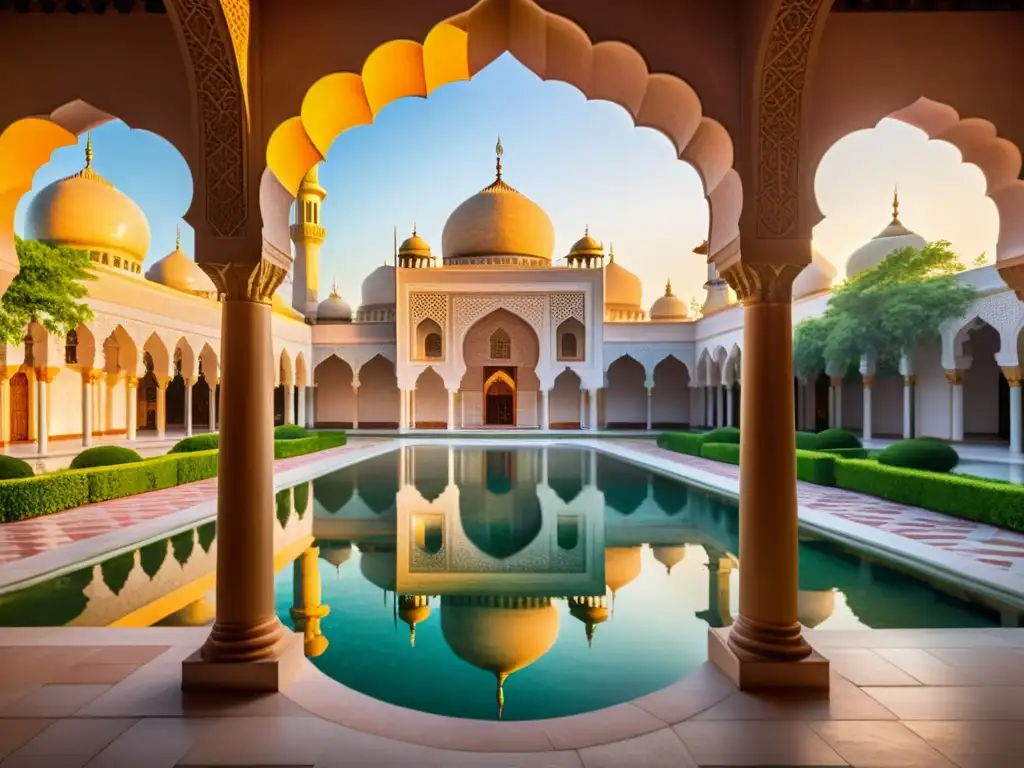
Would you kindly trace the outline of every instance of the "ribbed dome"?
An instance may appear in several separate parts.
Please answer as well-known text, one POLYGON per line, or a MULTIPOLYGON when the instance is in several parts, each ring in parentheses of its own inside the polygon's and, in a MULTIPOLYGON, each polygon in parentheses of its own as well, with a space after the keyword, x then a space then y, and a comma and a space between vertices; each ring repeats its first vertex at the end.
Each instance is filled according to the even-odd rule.
POLYGON ((431 249, 428 243, 421 237, 417 233, 415 225, 414 225, 411 236, 403 241, 398 248, 398 255, 403 256, 407 255, 411 256, 426 257, 431 257, 431 249))
POLYGON ((316 320, 321 323, 328 322, 350 322, 352 318, 352 310, 350 305, 341 298, 335 282, 328 297, 320 303, 317 308, 316 320))
POLYGON ((907 229, 900 221, 898 217, 899 204, 898 195, 894 193, 893 204, 893 218, 889 225, 874 238, 854 251, 846 262, 846 276, 851 277, 876 267, 889 255, 895 251, 908 247, 919 249, 925 247, 927 243, 923 237, 907 229))
POLYGON ((159 284, 185 292, 215 297, 217 293, 216 287, 207 274, 186 254, 181 250, 179 230, 176 242, 175 250, 152 265, 146 273, 146 279, 159 284))
POLYGON ((803 269, 794 282, 793 287, 793 296, 794 300, 816 295, 830 290, 837 274, 836 268, 817 249, 813 249, 811 263, 803 269))
POLYGON ((26 239, 36 239, 50 244, 67 246, 101 255, 100 262, 117 267, 116 261, 127 260, 134 267, 129 271, 140 272, 150 244, 150 230, 145 215, 135 202, 118 190, 92 168, 93 153, 90 136, 86 146, 86 164, 82 171, 46 186, 34 198, 28 209, 26 217, 26 239))
POLYGON ((442 234, 442 250, 445 263, 458 265, 473 264, 493 266, 549 266, 554 248, 554 228, 548 216, 538 205, 504 182, 501 177, 501 149, 500 138, 497 147, 496 179, 493 183, 459 205, 448 218, 442 234))
POLYGON ((395 305, 396 301, 395 295, 396 287, 394 266, 385 264, 375 269, 364 281, 362 285, 362 306, 395 305))
POLYGON ((671 283, 669 280, 666 284, 665 294, 657 299, 652 306, 650 310, 649 316, 652 321, 673 321, 686 319, 688 310, 685 302, 677 297, 672 290, 671 283))
POLYGON ((634 274, 617 263, 612 250, 609 262, 605 268, 605 305, 619 309, 633 309, 640 310, 642 297, 642 285, 640 279, 634 274))
POLYGON ((823 590, 819 591, 799 590, 798 595, 798 616, 800 623, 809 628, 814 628, 830 618, 834 611, 835 603, 835 590, 823 590))
POLYGON ((585 230, 584 236, 573 244, 569 251, 569 255, 594 256, 604 256, 604 250, 603 244, 595 238, 589 235, 589 225, 585 230))
POLYGON ((667 571, 671 574, 671 569, 685 559, 686 549, 682 544, 677 546, 657 546, 653 547, 653 553, 656 560, 660 563, 665 566, 667 571))

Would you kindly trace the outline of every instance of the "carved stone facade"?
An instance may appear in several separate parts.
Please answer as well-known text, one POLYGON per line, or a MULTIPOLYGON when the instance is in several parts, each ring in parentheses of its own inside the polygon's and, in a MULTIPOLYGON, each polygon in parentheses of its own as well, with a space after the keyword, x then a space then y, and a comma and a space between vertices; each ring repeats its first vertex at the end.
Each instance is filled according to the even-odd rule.
POLYGON ((457 341, 477 320, 498 309, 504 309, 518 316, 527 322, 541 338, 543 331, 543 319, 548 303, 548 297, 541 295, 519 294, 475 295, 458 295, 453 297, 454 337, 457 341))
POLYGON ((551 327, 556 328, 564 321, 571 318, 575 319, 586 325, 585 312, 585 297, 583 293, 574 292, 572 293, 553 293, 550 297, 551 327))

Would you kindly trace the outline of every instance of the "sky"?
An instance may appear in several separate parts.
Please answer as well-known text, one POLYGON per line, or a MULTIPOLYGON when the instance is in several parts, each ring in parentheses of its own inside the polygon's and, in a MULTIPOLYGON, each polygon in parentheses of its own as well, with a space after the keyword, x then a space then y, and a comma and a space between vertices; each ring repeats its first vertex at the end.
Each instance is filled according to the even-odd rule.
MULTIPOLYGON (((676 158, 670 142, 654 129, 636 128, 626 110, 608 102, 588 102, 574 87, 558 82, 543 82, 507 53, 467 82, 449 84, 425 99, 407 98, 386 106, 372 125, 352 129, 336 139, 319 174, 327 193, 320 221, 328 228, 320 263, 322 298, 336 278, 342 297, 358 305, 362 279, 392 256, 394 226, 400 242, 415 227, 440 257, 443 223, 458 204, 494 180, 494 143, 500 133, 503 148, 503 179, 545 209, 556 231, 555 258, 562 257, 587 228, 608 247, 613 242, 617 261, 641 277, 645 308, 661 295, 669 278, 678 297, 703 301, 706 262, 691 252, 707 235, 708 212, 696 171, 676 158)), ((948 239, 967 265, 983 250, 994 261, 999 218, 978 168, 962 163, 953 145, 930 141, 916 128, 888 119, 876 127, 846 135, 826 153, 815 176, 815 191, 824 220, 814 229, 814 246, 835 264, 841 277, 847 256, 890 222, 893 187, 899 185, 901 221, 928 240, 948 239)), ((193 195, 191 175, 183 158, 169 143, 152 133, 131 130, 118 120, 92 132, 96 170, 139 204, 150 222, 152 237, 146 267, 173 250, 176 226, 181 225, 183 250, 192 254, 193 232, 181 219, 193 195)), ((36 174, 32 191, 21 200, 15 218, 16 231, 22 233, 26 208, 39 188, 82 169, 85 136, 77 147, 61 148, 36 174)))

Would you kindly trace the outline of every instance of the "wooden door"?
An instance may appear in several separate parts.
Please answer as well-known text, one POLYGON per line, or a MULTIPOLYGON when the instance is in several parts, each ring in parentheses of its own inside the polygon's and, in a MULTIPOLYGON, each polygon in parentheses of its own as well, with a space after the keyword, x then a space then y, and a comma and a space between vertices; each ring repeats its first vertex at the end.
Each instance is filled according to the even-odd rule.
POLYGON ((10 402, 11 438, 12 442, 29 440, 29 382, 26 374, 19 372, 10 380, 10 402))

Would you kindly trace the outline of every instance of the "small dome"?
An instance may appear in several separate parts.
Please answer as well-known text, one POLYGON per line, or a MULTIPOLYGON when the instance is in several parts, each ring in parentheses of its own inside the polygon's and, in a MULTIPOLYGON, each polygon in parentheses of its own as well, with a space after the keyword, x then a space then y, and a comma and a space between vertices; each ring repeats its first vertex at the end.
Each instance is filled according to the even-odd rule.
POLYGON ((459 205, 448 218, 442 234, 442 250, 445 263, 518 266, 550 264, 554 246, 554 228, 549 218, 541 207, 503 181, 501 177, 501 156, 503 152, 499 138, 497 146, 496 178, 493 183, 459 205))
POLYGON ((419 595, 402 595, 398 600, 398 617, 410 627, 410 645, 415 647, 416 629, 417 625, 428 619, 432 615, 428 597, 419 595))
POLYGON ((611 590, 613 594, 629 584, 639 576, 642 568, 641 547, 628 547, 606 548, 605 553, 605 579, 607 588, 611 590))
POLYGON ((334 566, 337 570, 349 560, 351 556, 351 545, 346 542, 325 544, 320 547, 320 558, 334 566))
POLYGON ((606 621, 610 616, 606 596, 588 596, 586 597, 574 597, 569 599, 570 615, 584 623, 588 645, 592 644, 597 625, 606 621))
POLYGON ((377 587, 387 592, 393 592, 396 588, 396 569, 397 565, 396 554, 393 550, 389 551, 370 546, 360 546, 360 569, 364 577, 377 587))
POLYGON ((186 254, 181 250, 179 230, 174 251, 153 264, 145 274, 147 280, 181 291, 201 295, 217 295, 216 287, 208 275, 186 254))
POLYGON ((811 263, 800 272, 793 285, 793 296, 794 300, 816 295, 830 290, 837 274, 836 267, 816 249, 812 249, 812 256, 811 263))
POLYGON ((584 236, 573 244, 569 252, 569 256, 592 256, 603 257, 604 253, 604 248, 602 243, 595 238, 589 235, 589 225, 585 230, 584 236))
POLYGON ((362 306, 395 305, 396 301, 396 293, 395 270, 394 266, 385 264, 375 269, 364 281, 362 285, 362 306))
POLYGON ((25 237, 54 245, 66 246, 101 255, 102 263, 115 266, 114 260, 125 260, 140 266, 149 251, 150 231, 145 215, 136 203, 92 169, 93 154, 90 136, 85 149, 86 162, 83 170, 71 176, 52 183, 41 190, 32 201, 26 213, 25 237))
POLYGON ((352 310, 349 304, 343 300, 338 292, 336 283, 333 283, 331 292, 327 298, 318 304, 316 315, 317 323, 332 322, 350 322, 352 319, 352 310))
POLYGON ((666 567, 667 572, 671 573, 672 568, 684 560, 686 553, 686 548, 682 545, 676 546, 657 546, 653 547, 653 553, 656 560, 666 567))
POLYGON ((851 254, 846 263, 846 274, 848 278, 877 267, 889 255, 895 251, 908 247, 920 250, 927 245, 923 237, 907 229, 900 221, 898 217, 899 205, 898 194, 894 193, 893 204, 893 218, 889 225, 874 238, 861 246, 851 254))
POLYGON ((417 233, 416 227, 414 225, 411 236, 403 241, 398 248, 398 256, 431 257, 431 249, 428 243, 421 237, 417 233))
POLYGON ((800 623, 809 628, 814 628, 830 618, 834 611, 835 603, 835 591, 830 589, 817 591, 803 590, 798 591, 798 616, 800 623))
POLYGON ((634 274, 617 263, 612 249, 610 259, 605 268, 605 305, 640 307, 642 295, 642 285, 640 279, 634 274))
POLYGON ((658 298, 654 303, 651 308, 649 316, 652 321, 673 321, 686 319, 688 311, 685 302, 677 297, 673 293, 670 280, 666 284, 666 288, 664 296, 658 298))

